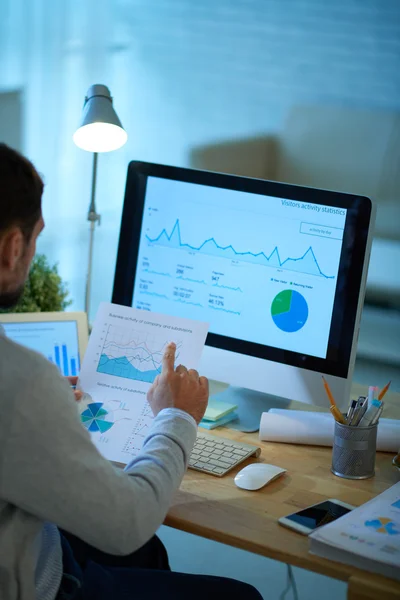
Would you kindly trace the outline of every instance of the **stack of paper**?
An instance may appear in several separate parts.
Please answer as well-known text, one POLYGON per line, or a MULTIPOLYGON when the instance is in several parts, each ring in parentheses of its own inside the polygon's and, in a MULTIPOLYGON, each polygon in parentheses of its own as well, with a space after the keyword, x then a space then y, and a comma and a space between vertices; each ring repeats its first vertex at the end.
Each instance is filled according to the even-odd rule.
POLYGON ((222 426, 236 419, 237 415, 236 410, 238 405, 236 405, 210 398, 206 412, 200 424, 201 427, 208 429, 213 429, 217 427, 222 426))
POLYGON ((310 552, 331 560, 340 562, 396 579, 400 581, 400 482, 399 482, 372 500, 337 520, 315 531, 310 537, 310 552))

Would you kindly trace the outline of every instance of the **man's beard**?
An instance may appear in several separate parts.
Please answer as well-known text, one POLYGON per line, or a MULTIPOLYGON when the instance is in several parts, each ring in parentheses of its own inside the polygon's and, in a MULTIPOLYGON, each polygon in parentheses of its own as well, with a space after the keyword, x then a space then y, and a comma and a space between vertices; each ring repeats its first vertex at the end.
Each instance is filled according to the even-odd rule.
POLYGON ((25 284, 21 284, 17 289, 12 291, 6 292, 2 294, 0 292, 0 308, 6 310, 10 309, 16 305, 20 299, 23 293, 25 284))

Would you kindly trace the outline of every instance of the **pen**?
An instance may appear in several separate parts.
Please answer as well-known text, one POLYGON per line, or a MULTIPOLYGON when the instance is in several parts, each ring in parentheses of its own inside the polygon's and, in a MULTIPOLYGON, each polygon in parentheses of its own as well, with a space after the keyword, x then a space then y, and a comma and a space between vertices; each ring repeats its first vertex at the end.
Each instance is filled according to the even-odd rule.
POLYGON ((367 398, 364 397, 361 402, 360 405, 360 416, 363 417, 368 408, 370 404, 367 398))
POLYGON ((364 396, 360 396, 357 401, 357 405, 354 412, 351 420, 348 424, 352 426, 357 426, 359 423, 366 409, 367 404, 367 400, 364 396))
POLYGON ((370 425, 374 425, 378 423, 379 420, 383 410, 384 403, 382 401, 382 403, 377 413, 370 424, 370 425))
POLYGON ((346 423, 349 424, 350 424, 354 414, 354 412, 357 406, 357 400, 352 400, 346 415, 346 423))
POLYGON ((391 384, 391 381, 389 381, 381 391, 378 397, 378 400, 381 401, 387 392, 391 384))
POLYGON ((342 424, 346 424, 346 422, 342 414, 338 408, 335 402, 335 401, 328 384, 324 377, 325 376, 322 376, 324 387, 331 405, 330 410, 332 414, 336 421, 342 424))

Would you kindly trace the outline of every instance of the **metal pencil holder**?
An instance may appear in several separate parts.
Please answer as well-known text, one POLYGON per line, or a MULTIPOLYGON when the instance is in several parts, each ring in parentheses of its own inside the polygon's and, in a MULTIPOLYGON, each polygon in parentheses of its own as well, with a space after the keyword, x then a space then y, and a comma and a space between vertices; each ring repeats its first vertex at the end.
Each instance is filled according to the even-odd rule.
POLYGON ((334 438, 333 443, 332 466, 331 470, 336 476, 349 479, 366 479, 374 476, 375 472, 376 443, 377 437, 377 423, 373 425, 365 427, 353 427, 335 422, 334 438))

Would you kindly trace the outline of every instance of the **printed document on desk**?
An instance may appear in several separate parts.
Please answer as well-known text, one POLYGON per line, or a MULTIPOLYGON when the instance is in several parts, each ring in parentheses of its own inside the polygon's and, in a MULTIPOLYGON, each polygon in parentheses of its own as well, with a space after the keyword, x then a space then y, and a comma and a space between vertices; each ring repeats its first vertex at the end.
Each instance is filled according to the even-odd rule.
POLYGON ((310 551, 320 556, 400 580, 400 482, 399 482, 372 500, 335 521, 318 529, 310 537, 310 551))
POLYGON ((153 415, 146 398, 148 391, 157 375, 161 372, 162 358, 166 345, 170 342, 176 342, 176 365, 183 364, 189 368, 194 368, 198 366, 208 330, 208 324, 201 322, 164 315, 107 303, 103 303, 100 307, 95 321, 81 370, 78 387, 84 391, 84 396, 80 404, 80 416, 83 426, 87 428, 98 450, 109 460, 126 464, 139 452, 152 424, 153 415))

